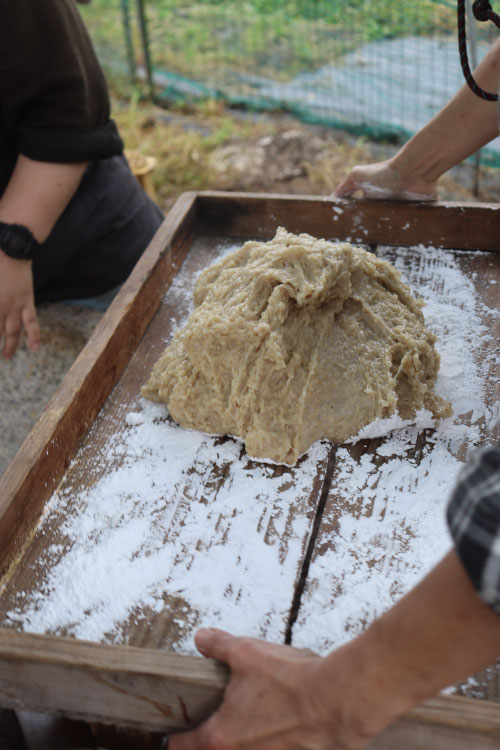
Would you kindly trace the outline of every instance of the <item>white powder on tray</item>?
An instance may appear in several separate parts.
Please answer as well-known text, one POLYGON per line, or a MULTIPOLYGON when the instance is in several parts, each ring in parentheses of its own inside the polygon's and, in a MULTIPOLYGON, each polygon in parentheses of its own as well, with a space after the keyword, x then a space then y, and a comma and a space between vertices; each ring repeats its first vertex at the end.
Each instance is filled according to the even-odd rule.
MULTIPOLYGON (((127 625, 134 620, 151 622, 165 608, 176 607, 174 649, 186 653, 194 652, 193 634, 200 625, 214 625, 239 633, 281 641, 310 524, 305 503, 321 462, 325 462, 329 447, 324 441, 315 444, 295 469, 281 473, 268 465, 250 465, 237 439, 224 441, 180 427, 167 419, 165 407, 138 399, 107 444, 108 463, 120 458, 120 467, 110 471, 86 491, 54 495, 45 511, 45 526, 61 515, 65 548, 51 548, 37 561, 43 580, 35 592, 20 592, 4 624, 35 632, 48 632, 99 641, 126 642, 127 625), (225 480, 214 487, 214 465, 224 468, 225 480)), ((424 297, 426 322, 437 335, 443 363, 436 390, 452 402, 456 416, 427 433, 420 464, 409 457, 423 430, 431 426, 428 413, 420 412, 414 425, 402 424, 398 417, 368 425, 358 438, 386 435, 376 452, 356 460, 345 446, 338 449, 334 486, 345 505, 328 510, 321 542, 321 552, 313 561, 301 611, 293 633, 293 643, 323 652, 354 635, 422 577, 450 546, 443 515, 446 500, 468 448, 479 442, 493 418, 486 405, 485 382, 490 360, 479 357, 479 348, 489 335, 483 318, 495 315, 480 303, 472 282, 460 269, 457 254, 423 246, 409 251, 381 250, 401 271, 415 294, 424 297), (361 496, 363 509, 358 518, 353 513, 361 496)), ((177 276, 167 296, 178 304, 174 328, 184 323, 189 313, 194 279, 187 265, 177 276)), ((233 248, 221 245, 220 257, 233 248)))
POLYGON ((407 252, 394 253, 392 248, 379 248, 379 255, 394 263, 414 292, 427 302, 423 310, 428 327, 437 335, 441 366, 436 388, 439 394, 452 402, 455 417, 444 420, 431 432, 432 416, 426 411, 419 412, 413 426, 396 415, 387 420, 377 420, 359 432, 358 440, 386 436, 374 453, 365 453, 359 458, 347 446, 338 448, 333 490, 340 503, 327 504, 318 554, 313 558, 299 616, 294 629, 293 644, 325 653, 354 637, 407 592, 438 562, 451 546, 445 520, 445 507, 458 472, 470 449, 489 436, 498 420, 498 401, 491 410, 487 406, 487 388, 493 390, 494 382, 488 382, 488 371, 498 360, 498 352, 492 347, 485 353, 481 347, 492 342, 491 331, 499 310, 486 307, 479 299, 472 280, 461 271, 459 263, 470 255, 419 246, 407 252), (419 462, 412 456, 424 429, 425 435, 419 462))
POLYGON ((216 439, 199 432, 186 430, 166 419, 164 406, 141 400, 139 413, 128 413, 125 440, 109 446, 109 460, 123 451, 120 468, 104 476, 88 492, 55 496, 51 501, 47 521, 55 514, 62 514, 61 533, 68 540, 65 553, 49 548, 41 566, 49 571, 44 583, 35 594, 8 615, 8 619, 30 632, 63 633, 87 640, 126 642, 125 626, 131 618, 152 617, 174 601, 180 609, 176 650, 195 651, 192 643, 193 629, 199 624, 219 623, 243 633, 247 627, 253 634, 281 640, 302 547, 309 525, 302 508, 295 509, 296 497, 308 496, 320 460, 325 459, 329 448, 325 442, 316 444, 294 475, 296 484, 291 484, 289 476, 266 466, 250 467, 238 441, 230 440, 218 445, 216 439), (214 464, 223 467, 226 477, 214 494, 209 485, 214 464))

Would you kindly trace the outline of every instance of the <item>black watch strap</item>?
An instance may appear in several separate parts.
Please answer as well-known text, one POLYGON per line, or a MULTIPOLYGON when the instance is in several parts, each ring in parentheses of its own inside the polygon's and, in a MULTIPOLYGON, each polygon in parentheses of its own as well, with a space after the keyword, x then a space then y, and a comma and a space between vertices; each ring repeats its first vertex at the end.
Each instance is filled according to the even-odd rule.
POLYGON ((26 227, 22 225, 5 223, 0 221, 0 249, 8 256, 12 258, 26 260, 33 260, 40 245, 30 230, 26 227))

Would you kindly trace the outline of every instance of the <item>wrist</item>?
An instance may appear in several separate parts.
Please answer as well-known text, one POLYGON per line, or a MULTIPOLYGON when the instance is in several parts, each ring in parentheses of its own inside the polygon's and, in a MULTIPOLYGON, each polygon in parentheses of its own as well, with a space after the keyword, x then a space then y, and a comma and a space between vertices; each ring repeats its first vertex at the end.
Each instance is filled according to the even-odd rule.
POLYGON ((377 621, 367 631, 321 660, 318 678, 320 694, 328 696, 331 686, 336 684, 336 700, 323 709, 329 714, 331 722, 335 724, 341 723, 346 739, 368 742, 392 723, 402 714, 421 701, 419 697, 413 694, 411 679, 405 679, 399 668, 395 644, 388 638, 383 621, 377 621))
MULTIPOLYGON (((420 673, 418 666, 412 658, 408 661, 408 645, 405 640, 400 638, 399 629, 394 627, 391 619, 386 614, 375 621, 359 638, 362 642, 361 652, 364 664, 362 682, 371 687, 370 692, 374 693, 374 704, 377 711, 382 704, 385 714, 384 718, 386 726, 400 715, 429 697, 425 689, 425 675, 420 673)), ((426 664, 423 659, 421 665, 422 670, 431 669, 432 665, 426 664)))
POLYGON ((450 166, 443 159, 441 150, 432 148, 421 147, 416 136, 406 143, 396 155, 389 160, 389 164, 397 176, 402 191, 409 185, 421 184, 423 188, 427 186, 432 187, 450 166))
POLYGON ((21 259, 13 258, 6 254, 0 246, 0 265, 4 268, 10 268, 14 269, 22 267, 29 265, 30 267, 32 264, 32 260, 26 259, 21 259))
POLYGON ((395 720, 403 710, 392 706, 383 681, 383 667, 379 668, 374 663, 374 655, 364 634, 351 642, 340 647, 329 655, 317 660, 310 680, 304 680, 305 691, 313 705, 312 712, 320 725, 324 727, 326 735, 338 737, 346 747, 363 747, 395 720))
POLYGON ((5 255, 16 260, 32 261, 37 255, 40 249, 40 245, 29 228, 20 224, 4 222, 0 220, 0 247, 5 255))

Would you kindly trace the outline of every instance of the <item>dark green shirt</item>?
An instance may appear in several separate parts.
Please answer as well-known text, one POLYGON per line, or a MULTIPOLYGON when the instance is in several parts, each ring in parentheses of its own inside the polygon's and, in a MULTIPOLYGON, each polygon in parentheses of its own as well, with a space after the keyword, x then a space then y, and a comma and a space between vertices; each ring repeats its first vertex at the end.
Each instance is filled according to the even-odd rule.
POLYGON ((64 163, 90 161, 122 153, 123 145, 113 120, 109 118, 110 105, 106 82, 83 22, 73 0, 0 0, 0 194, 4 190, 12 172, 18 153, 35 160, 64 163))

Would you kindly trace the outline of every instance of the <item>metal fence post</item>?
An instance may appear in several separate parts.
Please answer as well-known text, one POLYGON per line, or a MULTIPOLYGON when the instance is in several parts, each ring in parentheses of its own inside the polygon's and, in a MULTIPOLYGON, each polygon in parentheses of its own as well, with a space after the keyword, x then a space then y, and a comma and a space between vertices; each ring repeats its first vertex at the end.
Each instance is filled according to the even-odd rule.
POLYGON ((127 56, 128 67, 132 86, 135 86, 136 74, 136 66, 133 43, 130 20, 130 15, 129 0, 121 0, 121 4, 123 25, 127 56))
POLYGON ((141 37, 142 49, 144 57, 147 84, 151 101, 155 102, 155 96, 153 74, 147 25, 147 19, 143 0, 136 0, 137 10, 141 37))

